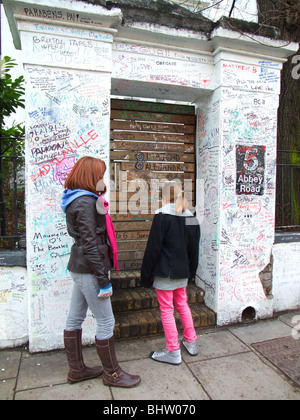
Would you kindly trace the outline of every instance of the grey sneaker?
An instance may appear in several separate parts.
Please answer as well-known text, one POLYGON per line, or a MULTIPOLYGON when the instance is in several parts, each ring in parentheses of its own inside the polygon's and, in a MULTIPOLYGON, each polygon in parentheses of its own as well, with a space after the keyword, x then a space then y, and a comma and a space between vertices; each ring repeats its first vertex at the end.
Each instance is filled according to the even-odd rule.
POLYGON ((154 352, 150 353, 150 357, 155 361, 163 363, 166 363, 174 365, 180 365, 182 361, 181 356, 181 351, 180 349, 175 351, 168 351, 168 349, 165 349, 159 352, 154 352))
POLYGON ((185 338, 183 338, 182 343, 183 345, 191 356, 197 356, 199 352, 198 349, 197 341, 190 342, 190 343, 185 340, 185 338))

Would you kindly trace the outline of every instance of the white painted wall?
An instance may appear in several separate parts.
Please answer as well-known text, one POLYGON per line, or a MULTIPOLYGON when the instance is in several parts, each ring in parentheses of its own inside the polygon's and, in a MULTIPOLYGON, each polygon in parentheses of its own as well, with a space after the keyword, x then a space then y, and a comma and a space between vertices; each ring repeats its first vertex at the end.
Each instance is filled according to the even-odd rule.
POLYGON ((288 310, 300 308, 300 274, 299 270, 300 264, 300 242, 295 243, 277 244, 273 246, 273 255, 274 259, 273 272, 273 288, 272 292, 274 297, 274 311, 278 312, 288 310))
MULTIPOLYGON (((42 350, 46 346, 54 348, 62 345, 62 332, 70 302, 70 294, 73 283, 66 268, 70 253, 72 241, 66 232, 65 216, 59 206, 62 194, 64 181, 74 164, 80 157, 88 155, 105 160, 108 169, 105 178, 107 183, 109 178, 109 145, 110 91, 111 43, 100 42, 81 37, 66 36, 35 33, 33 27, 31 32, 25 32, 22 37, 28 62, 25 66, 27 119, 26 124, 27 198, 27 266, 29 281, 30 309, 30 347, 32 351, 42 350), (58 47, 54 50, 46 48, 52 43, 58 47)), ((94 332, 85 329, 86 334, 90 334, 94 340, 94 332)), ((103 34, 103 40, 107 37, 111 42, 113 37, 103 34)))
POLYGON ((0 267, 0 349, 18 346, 28 342, 28 283, 27 270, 22 267, 0 267))

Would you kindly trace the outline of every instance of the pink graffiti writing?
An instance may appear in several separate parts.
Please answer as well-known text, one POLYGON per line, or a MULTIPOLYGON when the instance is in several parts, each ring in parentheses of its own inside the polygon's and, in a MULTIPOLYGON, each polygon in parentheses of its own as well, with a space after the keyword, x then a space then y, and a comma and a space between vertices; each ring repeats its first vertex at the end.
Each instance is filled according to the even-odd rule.
POLYGON ((86 136, 80 136, 78 140, 74 139, 67 144, 66 145, 61 153, 62 157, 61 159, 55 158, 48 163, 44 165, 35 173, 30 176, 31 180, 34 181, 49 174, 50 170, 56 168, 57 165, 60 165, 67 156, 76 153, 74 152, 91 141, 98 139, 98 135, 94 130, 90 130, 86 136))

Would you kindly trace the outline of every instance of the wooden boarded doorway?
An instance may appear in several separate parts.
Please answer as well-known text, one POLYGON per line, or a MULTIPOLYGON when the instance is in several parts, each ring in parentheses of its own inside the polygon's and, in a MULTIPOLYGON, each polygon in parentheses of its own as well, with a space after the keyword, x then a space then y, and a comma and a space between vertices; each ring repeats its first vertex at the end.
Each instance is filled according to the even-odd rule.
POLYGON ((111 156, 110 160, 111 180, 111 216, 115 226, 117 238, 120 269, 124 271, 136 271, 140 269, 155 210, 160 207, 161 187, 163 180, 180 182, 190 203, 193 204, 194 198, 195 176, 195 108, 191 106, 161 103, 113 99, 111 103, 111 156))

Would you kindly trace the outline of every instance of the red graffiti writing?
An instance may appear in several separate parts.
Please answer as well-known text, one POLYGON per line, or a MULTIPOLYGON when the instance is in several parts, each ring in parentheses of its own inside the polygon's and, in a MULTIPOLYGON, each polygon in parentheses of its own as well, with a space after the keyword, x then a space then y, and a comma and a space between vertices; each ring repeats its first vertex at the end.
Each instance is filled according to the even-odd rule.
POLYGON ((34 181, 49 174, 49 172, 62 162, 68 155, 73 154, 77 150, 91 141, 93 141, 98 138, 98 134, 94 130, 90 130, 86 136, 80 136, 79 139, 74 139, 67 144, 64 148, 61 153, 61 158, 59 159, 56 157, 47 164, 43 165, 38 171, 30 176, 31 180, 34 181))

